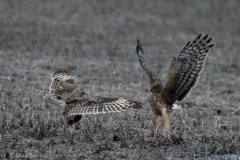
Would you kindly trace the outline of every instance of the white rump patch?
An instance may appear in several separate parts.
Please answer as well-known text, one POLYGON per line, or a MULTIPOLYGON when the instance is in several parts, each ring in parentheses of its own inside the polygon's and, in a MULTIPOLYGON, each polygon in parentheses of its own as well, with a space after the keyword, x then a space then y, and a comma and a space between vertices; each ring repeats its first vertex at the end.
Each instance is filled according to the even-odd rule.
POLYGON ((173 104, 172 110, 173 109, 174 110, 175 109, 179 109, 179 106, 177 104, 173 104))

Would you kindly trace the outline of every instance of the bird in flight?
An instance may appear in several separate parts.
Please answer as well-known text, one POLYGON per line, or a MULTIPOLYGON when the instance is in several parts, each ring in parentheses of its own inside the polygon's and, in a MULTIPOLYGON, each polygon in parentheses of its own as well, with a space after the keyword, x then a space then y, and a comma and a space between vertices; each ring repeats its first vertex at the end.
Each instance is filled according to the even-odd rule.
POLYGON ((155 138, 159 127, 159 123, 158 116, 162 117, 163 126, 164 130, 163 135, 165 138, 169 129, 170 121, 169 114, 175 109, 180 109, 185 108, 184 105, 179 105, 174 102, 178 101, 182 101, 195 85, 202 70, 204 66, 206 58, 210 50, 215 44, 210 44, 213 38, 208 38, 209 36, 208 34, 202 38, 202 34, 200 34, 192 43, 188 42, 180 53, 179 58, 174 58, 171 64, 166 78, 162 82, 158 77, 156 72, 153 68, 146 56, 144 52, 141 44, 139 40, 137 40, 136 52, 141 66, 145 72, 149 79, 150 85, 150 94, 148 98, 153 113, 152 118, 154 138, 155 138))
POLYGON ((84 114, 96 114, 116 112, 126 111, 129 108, 139 109, 142 108, 142 104, 139 102, 126 99, 122 98, 96 97, 92 98, 88 98, 82 88, 77 88, 77 85, 72 75, 68 73, 65 69, 59 69, 52 74, 51 79, 52 81, 49 88, 50 89, 49 93, 44 96, 45 100, 50 103, 55 105, 61 109, 64 116, 68 124, 72 125, 80 120, 84 114))

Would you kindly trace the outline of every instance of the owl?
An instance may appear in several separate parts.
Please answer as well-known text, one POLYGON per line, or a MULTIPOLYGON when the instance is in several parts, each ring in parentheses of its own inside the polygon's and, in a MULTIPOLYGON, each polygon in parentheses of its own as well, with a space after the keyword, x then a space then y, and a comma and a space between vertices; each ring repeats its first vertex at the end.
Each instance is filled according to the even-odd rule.
POLYGON ((202 38, 202 34, 200 34, 192 43, 188 42, 180 53, 178 57, 173 59, 171 64, 167 75, 163 81, 161 81, 153 67, 150 63, 146 56, 144 52, 141 44, 139 40, 137 40, 136 52, 141 66, 145 72, 148 77, 150 84, 149 88, 150 92, 148 98, 152 111, 152 119, 154 138, 155 138, 159 127, 159 123, 158 116, 162 117, 163 127, 163 135, 165 138, 169 129, 170 121, 169 114, 175 109, 179 109, 184 108, 184 105, 179 105, 174 102, 178 101, 182 101, 195 85, 204 66, 206 58, 210 50, 215 44, 210 44, 213 38, 208 38, 209 36, 208 34, 202 38))
POLYGON ((65 69, 59 69, 52 74, 51 79, 52 81, 49 88, 50 90, 48 94, 44 97, 46 101, 55 105, 59 107, 63 114, 68 124, 72 125, 77 122, 82 118, 82 115, 91 114, 96 114, 116 112, 126 111, 129 108, 139 109, 142 108, 142 104, 139 102, 122 98, 118 98, 102 97, 100 96, 96 97, 88 98, 82 88, 77 88, 77 85, 72 75, 68 73, 65 69))

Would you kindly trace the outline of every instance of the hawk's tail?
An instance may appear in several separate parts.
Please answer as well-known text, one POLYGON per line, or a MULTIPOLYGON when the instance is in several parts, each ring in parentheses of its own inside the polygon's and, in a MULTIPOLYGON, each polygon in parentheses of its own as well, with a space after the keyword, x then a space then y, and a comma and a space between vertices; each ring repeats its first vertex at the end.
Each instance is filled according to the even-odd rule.
POLYGON ((174 110, 179 109, 192 108, 192 106, 195 106, 195 103, 189 102, 185 102, 187 103, 177 103, 173 104, 172 110, 173 109, 174 110))

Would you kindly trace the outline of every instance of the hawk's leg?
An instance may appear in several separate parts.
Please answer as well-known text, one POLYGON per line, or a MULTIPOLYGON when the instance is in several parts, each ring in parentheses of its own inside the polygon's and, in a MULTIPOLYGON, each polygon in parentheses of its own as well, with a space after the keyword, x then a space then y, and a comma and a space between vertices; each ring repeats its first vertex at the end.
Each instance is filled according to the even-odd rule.
POLYGON ((152 118, 153 128, 153 132, 154 136, 153 134, 153 141, 156 137, 159 126, 159 122, 158 115, 157 115, 153 113, 152 118))
POLYGON ((164 129, 163 136, 166 138, 167 133, 169 129, 170 121, 169 114, 167 113, 167 109, 165 108, 163 108, 161 109, 162 113, 163 127, 164 129))

